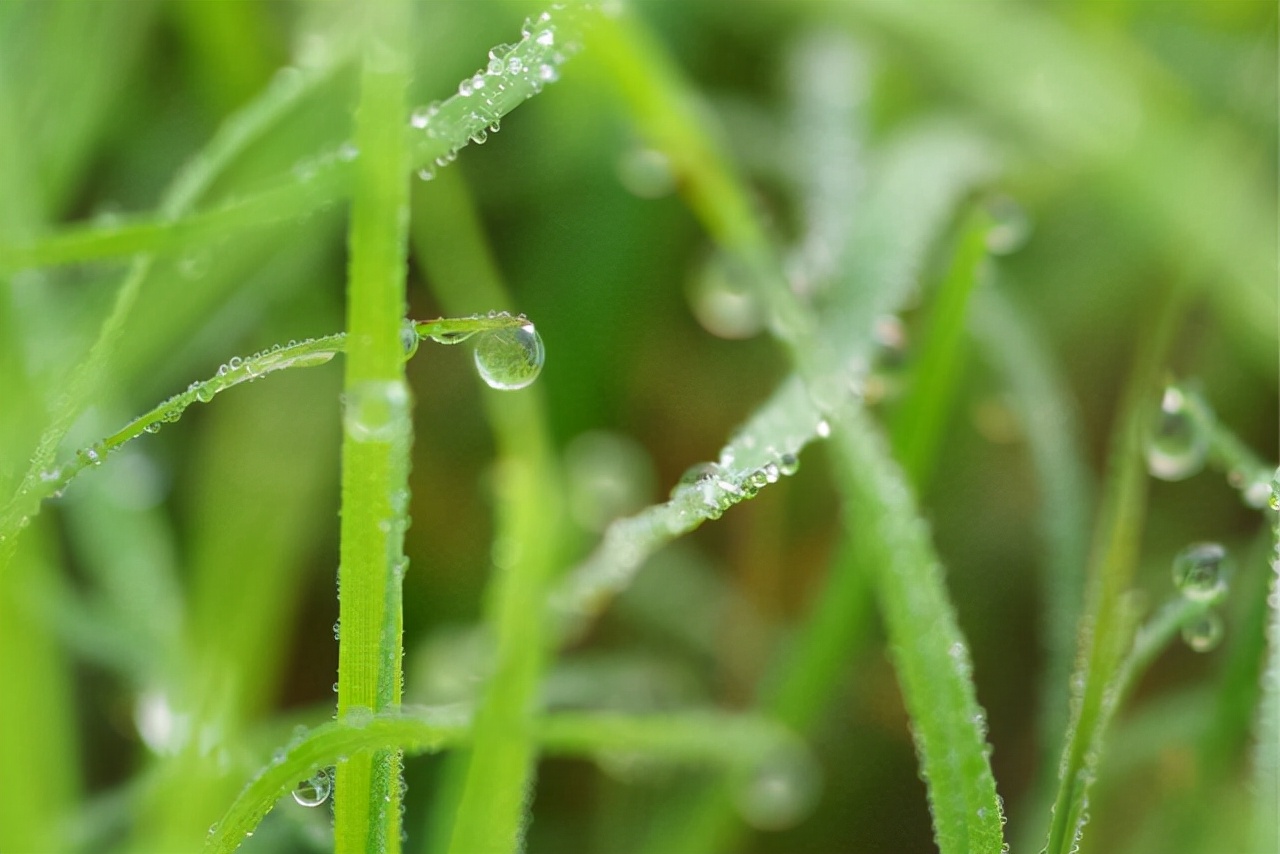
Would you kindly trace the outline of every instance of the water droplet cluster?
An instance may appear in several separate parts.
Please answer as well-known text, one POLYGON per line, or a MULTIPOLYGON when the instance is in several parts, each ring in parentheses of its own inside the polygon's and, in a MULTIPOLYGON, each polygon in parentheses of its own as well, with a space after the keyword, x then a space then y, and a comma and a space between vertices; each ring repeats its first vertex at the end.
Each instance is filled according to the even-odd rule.
POLYGON ((576 41, 565 39, 554 24, 555 13, 564 11, 564 5, 556 4, 536 18, 525 19, 520 41, 514 44, 500 44, 491 49, 485 65, 459 83, 456 95, 443 102, 438 101, 416 108, 410 116, 410 126, 425 133, 429 140, 445 146, 429 164, 419 170, 421 180, 434 180, 436 170, 454 161, 462 147, 468 143, 484 144, 490 135, 500 130, 502 117, 521 102, 540 92, 546 84, 559 80, 561 66, 581 47, 576 41))

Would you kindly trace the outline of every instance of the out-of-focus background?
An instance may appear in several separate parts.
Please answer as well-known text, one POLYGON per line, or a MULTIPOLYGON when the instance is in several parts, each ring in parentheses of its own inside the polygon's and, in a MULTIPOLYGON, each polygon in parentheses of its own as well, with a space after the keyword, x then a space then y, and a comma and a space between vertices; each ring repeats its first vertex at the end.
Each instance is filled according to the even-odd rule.
MULTIPOLYGON (((996 283, 1023 312, 1061 380, 1094 497, 1137 341, 1175 284, 1192 288, 1170 366, 1264 462, 1277 450, 1276 199, 1277 12, 1274 3, 778 3, 632 3, 685 76, 711 135, 725 144, 781 246, 801 246, 823 212, 806 205, 805 182, 823 164, 856 195, 877 147, 918 122, 959 122, 985 137, 1004 169, 979 198, 1023 233, 997 261, 996 283), (831 95, 831 136, 814 136, 805 88, 819 80, 831 95)), ((234 707, 243 731, 218 735, 244 754, 266 755, 296 724, 323 721, 336 671, 339 367, 287 372, 227 393, 84 474, 34 522, 0 594, 0 850, 133 850, 165 816, 155 786, 190 787, 215 816, 239 783, 216 789, 155 771, 177 742, 200 738, 208 705, 234 707), (184 707, 175 684, 203 698, 201 708, 184 707)), ((470 145, 435 183, 415 181, 415 218, 446 197, 478 216, 515 307, 535 320, 548 352, 539 382, 568 490, 574 530, 563 546, 566 567, 586 554, 609 520, 662 500, 688 466, 709 459, 790 370, 737 275, 682 200, 669 164, 637 132, 587 40, 556 83, 508 117, 483 146, 470 145)), ((0 3, 0 475, 14 487, 72 367, 83 359, 131 266, 127 254, 47 266, 4 262, 3 253, 79 226, 154 221, 168 184, 228 118, 267 92, 307 86, 295 105, 225 170, 195 209, 250 195, 283 174, 305 183, 319 158, 349 138, 358 78, 342 4, 298 2, 5 2, 0 3)), ((843 531, 824 447, 805 450, 797 473, 660 552, 585 638, 563 653, 544 690, 549 703, 641 710, 748 706, 767 663, 809 613, 843 531)), ((1168 563, 1188 543, 1221 541, 1238 563, 1220 647, 1202 655, 1178 643, 1158 660, 1118 722, 1091 807, 1090 850, 1223 853, 1221 827, 1241 814, 1212 799, 1166 835, 1210 774, 1225 797, 1243 790, 1252 711, 1213 712, 1250 674, 1232 643, 1258 644, 1248 609, 1263 588, 1258 516, 1218 472, 1153 484, 1137 582, 1153 608, 1172 594, 1168 563)), ((938 462, 921 496, 973 659, 1012 838, 1039 838, 1048 813, 1027 811, 1043 748, 1036 740, 1046 602, 1043 495, 1007 376, 981 346, 965 345, 938 462)), ((269 225, 170 244, 155 257, 116 353, 62 452, 91 443, 231 357, 343 328, 346 204, 283 212, 269 225)), ((407 368, 417 403, 405 603, 406 699, 419 703, 467 700, 481 676, 473 633, 494 561, 491 433, 469 352, 426 342, 407 368)), ((738 845, 747 852, 921 852, 933 850, 927 806, 895 678, 873 617, 846 660, 814 742, 824 785, 811 813, 782 830, 747 830, 738 845)), ((544 760, 539 771, 528 850, 625 852, 675 808, 689 774, 616 761, 544 760)), ((449 96, 497 44, 515 41, 530 5, 433 1, 416 6, 414 104, 449 96)), ((949 251, 945 240, 919 266, 923 304, 883 324, 876 411, 892 417, 949 251)), ((267 820, 257 850, 324 851, 327 816, 285 805, 267 820)), ((408 851, 425 850, 443 758, 408 762, 408 851)), ((411 317, 441 315, 426 262, 412 256, 407 281, 411 317)), ((1082 508, 1079 542, 1089 541, 1092 508, 1082 508)))

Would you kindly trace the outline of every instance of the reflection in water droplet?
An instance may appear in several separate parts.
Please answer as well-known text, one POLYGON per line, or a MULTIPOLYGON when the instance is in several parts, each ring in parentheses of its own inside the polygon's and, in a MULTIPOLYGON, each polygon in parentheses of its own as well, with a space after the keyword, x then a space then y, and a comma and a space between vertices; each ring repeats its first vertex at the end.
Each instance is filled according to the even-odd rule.
POLYGON ((292 793, 292 797, 299 805, 310 808, 319 806, 327 801, 332 790, 332 779, 328 769, 322 769, 309 779, 299 783, 292 793))
POLYGON ((526 324, 522 326, 500 329, 481 333, 475 348, 475 362, 477 370, 483 380, 492 388, 500 390, 517 390, 527 387, 538 377, 545 360, 545 349, 542 341, 533 324, 526 324))
POLYGON ((1226 590, 1226 579, 1229 569, 1229 561, 1225 548, 1218 543, 1198 543, 1187 547, 1175 557, 1172 566, 1173 583, 1187 600, 1206 602, 1214 600, 1226 590))
POLYGON ((1220 642, 1224 633, 1224 625, 1221 617, 1214 611, 1208 611, 1204 615, 1183 627, 1182 634, 1183 639, 1192 650, 1198 652, 1207 652, 1213 650, 1220 642))
POLYGON ((1155 477, 1169 481, 1183 480, 1195 474, 1203 467, 1208 449, 1208 438, 1197 423, 1190 410, 1191 405, 1182 391, 1171 385, 1163 395, 1159 416, 1147 444, 1146 455, 1149 472, 1155 477))

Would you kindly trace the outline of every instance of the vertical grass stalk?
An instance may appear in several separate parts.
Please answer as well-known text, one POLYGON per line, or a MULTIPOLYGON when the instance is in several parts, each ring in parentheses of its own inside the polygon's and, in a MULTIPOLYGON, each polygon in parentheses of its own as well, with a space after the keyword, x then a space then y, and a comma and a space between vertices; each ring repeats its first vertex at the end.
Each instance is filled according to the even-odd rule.
MULTIPOLYGON (((348 336, 343 423, 340 568, 339 573, 340 623, 338 714, 349 717, 355 709, 376 711, 399 704, 401 695, 403 542, 408 500, 407 483, 412 426, 401 331, 405 308, 403 293, 408 209, 408 158, 404 140, 405 96, 410 71, 406 52, 409 7, 404 1, 371 3, 365 7, 365 39, 360 99, 356 114, 355 143, 358 148, 349 237, 348 336)), ((400 851, 400 757, 395 751, 362 752, 337 766, 335 793, 335 849, 342 854, 400 851)))

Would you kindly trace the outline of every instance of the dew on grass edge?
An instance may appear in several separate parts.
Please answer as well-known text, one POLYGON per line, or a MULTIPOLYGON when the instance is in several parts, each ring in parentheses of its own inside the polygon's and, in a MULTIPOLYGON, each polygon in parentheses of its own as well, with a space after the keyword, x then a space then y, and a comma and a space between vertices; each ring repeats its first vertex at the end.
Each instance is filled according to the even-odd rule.
POLYGON ((545 350, 542 340, 532 323, 526 323, 520 326, 493 330, 480 333, 475 345, 474 358, 477 371, 486 384, 497 390, 518 390, 529 386, 539 375, 545 360, 545 350))

